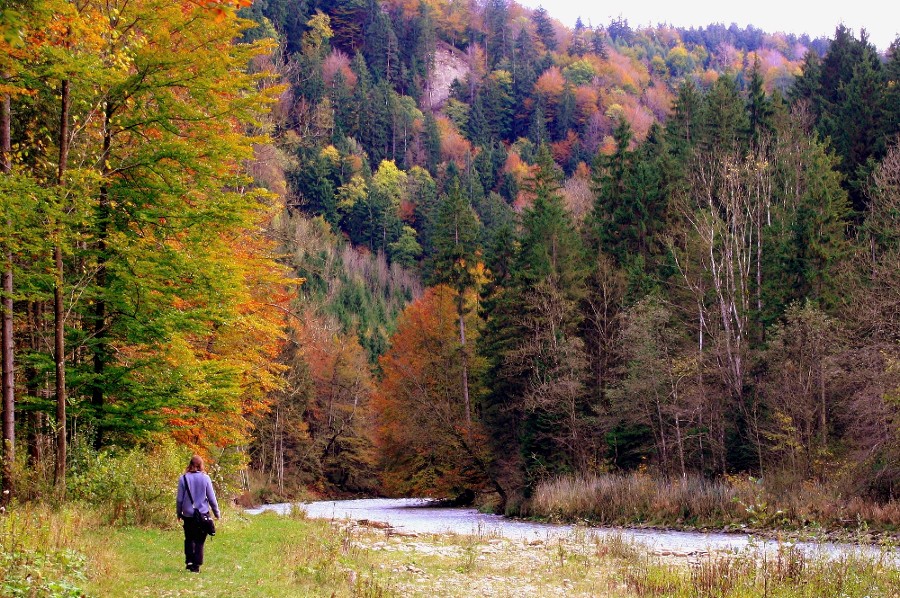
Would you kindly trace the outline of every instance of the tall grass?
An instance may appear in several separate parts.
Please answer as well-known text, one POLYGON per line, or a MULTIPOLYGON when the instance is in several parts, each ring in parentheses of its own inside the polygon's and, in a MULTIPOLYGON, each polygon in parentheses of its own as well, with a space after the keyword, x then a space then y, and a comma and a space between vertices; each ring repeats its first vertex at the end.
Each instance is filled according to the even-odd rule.
POLYGON ((754 597, 783 596, 815 598, 829 596, 873 598, 877 596, 892 597, 900 596, 900 571, 892 557, 847 554, 837 558, 823 555, 810 556, 792 547, 784 546, 775 554, 749 552, 738 555, 711 555, 686 568, 682 565, 660 561, 648 561, 637 567, 629 567, 623 576, 628 592, 639 597, 662 596, 671 598, 686 597, 749 598, 754 597))
MULTIPOLYGON (((87 579, 88 561, 85 550, 85 538, 91 530, 107 525, 131 525, 166 528, 174 527, 175 482, 190 453, 172 443, 162 443, 151 448, 117 452, 97 452, 79 444, 73 447, 66 487, 66 499, 53 484, 51 468, 39 464, 30 468, 20 467, 18 496, 0 518, 0 596, 83 596, 82 587, 87 579)), ((102 545, 90 547, 92 557, 91 568, 96 571, 106 569, 102 545)))
POLYGON ((690 477, 673 481, 665 481, 641 474, 611 474, 600 476, 576 477, 562 477, 540 483, 528 507, 528 514, 560 520, 582 519, 601 524, 674 523, 697 523, 703 521, 733 522, 741 520, 738 491, 732 486, 719 482, 690 477))
POLYGON ((668 526, 703 527, 741 526, 759 529, 820 527, 828 529, 867 529, 892 531, 900 528, 900 502, 877 503, 859 497, 845 498, 824 484, 808 483, 789 490, 780 490, 766 486, 762 481, 747 477, 710 480, 698 476, 670 479, 657 478, 643 473, 630 473, 555 478, 539 484, 524 513, 529 515, 564 521, 585 520, 592 523, 629 525, 642 524, 668 526))
POLYGON ((86 580, 87 559, 80 549, 80 542, 85 531, 97 526, 100 521, 95 512, 81 508, 54 508, 37 504, 14 505, 0 519, 0 596, 39 596, 78 597, 83 596, 82 586, 86 580))

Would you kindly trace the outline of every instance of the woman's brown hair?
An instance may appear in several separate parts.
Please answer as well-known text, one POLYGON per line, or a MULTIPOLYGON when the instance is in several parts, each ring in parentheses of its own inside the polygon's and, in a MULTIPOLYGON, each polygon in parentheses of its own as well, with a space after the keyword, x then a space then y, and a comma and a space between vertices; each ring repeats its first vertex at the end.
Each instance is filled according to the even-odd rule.
POLYGON ((201 456, 195 454, 191 458, 189 463, 186 469, 186 473, 200 472, 204 471, 204 462, 201 456))

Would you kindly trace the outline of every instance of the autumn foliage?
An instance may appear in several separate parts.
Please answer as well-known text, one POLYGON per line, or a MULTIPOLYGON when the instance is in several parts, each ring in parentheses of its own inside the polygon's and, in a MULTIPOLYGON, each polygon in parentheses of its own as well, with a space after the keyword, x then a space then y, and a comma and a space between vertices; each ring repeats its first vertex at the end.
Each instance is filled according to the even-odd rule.
POLYGON ((458 323, 454 292, 447 286, 429 288, 422 297, 409 305, 400 318, 390 349, 379 361, 383 376, 376 390, 374 405, 377 416, 377 438, 382 457, 382 483, 388 493, 433 496, 454 495, 469 487, 486 484, 486 466, 489 460, 485 433, 477 422, 467 425, 461 390, 462 368, 459 352, 458 323))

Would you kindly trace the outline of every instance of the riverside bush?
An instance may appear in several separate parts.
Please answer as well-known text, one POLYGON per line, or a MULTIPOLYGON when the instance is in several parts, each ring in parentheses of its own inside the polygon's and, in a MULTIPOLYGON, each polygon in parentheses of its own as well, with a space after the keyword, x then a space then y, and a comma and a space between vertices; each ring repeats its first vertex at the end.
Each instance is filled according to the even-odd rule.
POLYGON ((585 519, 594 523, 609 524, 654 523, 658 524, 726 522, 741 520, 737 491, 725 483, 705 480, 699 477, 689 477, 672 481, 657 479, 643 473, 574 477, 562 477, 540 483, 528 507, 528 514, 562 520, 585 519))

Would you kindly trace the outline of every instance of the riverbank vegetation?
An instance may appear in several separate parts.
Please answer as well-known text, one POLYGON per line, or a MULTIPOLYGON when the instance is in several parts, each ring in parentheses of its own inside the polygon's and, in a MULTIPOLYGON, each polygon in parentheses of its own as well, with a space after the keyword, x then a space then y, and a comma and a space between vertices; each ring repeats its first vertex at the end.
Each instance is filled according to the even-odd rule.
POLYGON ((579 521, 595 525, 648 526, 682 528, 771 531, 781 534, 802 533, 822 539, 837 531, 834 537, 869 543, 876 537, 894 538, 900 524, 900 504, 894 501, 885 503, 857 496, 847 497, 835 493, 833 487, 808 481, 797 487, 784 487, 779 491, 757 479, 743 476, 712 480, 697 476, 666 480, 640 473, 620 475, 610 474, 588 478, 565 477, 541 482, 528 504, 526 515, 557 521, 579 521))
MULTIPOLYGON (((311 495, 421 495, 471 499, 508 514, 633 524, 898 530, 900 464, 900 41, 880 49, 841 25, 829 40, 731 27, 631 27, 620 18, 604 26, 563 27, 546 12, 512 2, 163 0, 9 0, 0 14, 0 360, 2 367, 2 506, 10 513, 35 503, 108 505, 98 517, 114 525, 163 526, 178 468, 191 451, 206 456, 219 492, 247 504, 311 495)), ((81 575, 77 561, 68 570, 65 540, 45 562, 62 578, 81 575)))

